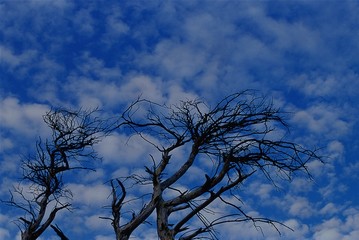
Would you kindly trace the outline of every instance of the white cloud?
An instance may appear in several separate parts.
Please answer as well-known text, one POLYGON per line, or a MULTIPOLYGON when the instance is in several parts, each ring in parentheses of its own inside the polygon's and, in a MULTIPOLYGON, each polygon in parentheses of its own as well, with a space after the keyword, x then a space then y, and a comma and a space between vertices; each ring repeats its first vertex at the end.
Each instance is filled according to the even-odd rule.
POLYGON ((76 13, 73 19, 73 22, 79 32, 86 36, 90 36, 94 33, 95 29, 93 28, 95 28, 94 23, 95 25, 95 20, 91 15, 91 9, 85 8, 87 9, 79 9, 76 13))
POLYGON ((297 88, 298 90, 302 91, 308 96, 320 96, 335 95, 341 91, 338 91, 338 84, 340 84, 340 79, 338 79, 333 76, 329 76, 326 78, 322 78, 322 76, 318 76, 317 78, 312 79, 312 77, 307 74, 303 74, 293 79, 288 83, 297 88))
POLYGON ((109 236, 97 235, 96 237, 95 235, 95 240, 112 240, 115 238, 113 236, 109 236))
POLYGON ((106 26, 105 32, 102 37, 101 42, 105 43, 107 47, 110 47, 115 44, 114 39, 118 39, 129 32, 129 27, 126 23, 125 20, 127 19, 123 19, 122 12, 122 6, 120 6, 115 4, 111 4, 108 6, 112 6, 107 10, 106 17, 106 23, 105 28, 106 26))
POLYGON ((327 150, 327 152, 331 155, 327 157, 329 157, 331 161, 335 161, 338 160, 342 162, 344 159, 343 160, 344 154, 344 146, 340 141, 336 140, 335 140, 328 143, 327 150))
POLYGON ((10 235, 9 231, 7 229, 1 228, 0 229, 0 239, 9 239, 10 235))
POLYGON ((93 208, 95 207, 100 208, 108 204, 109 202, 108 196, 110 196, 111 189, 107 186, 102 184, 96 184, 88 185, 71 183, 67 185, 67 188, 70 189, 73 195, 73 202, 77 205, 75 206, 80 206, 81 208, 90 206, 93 208))
POLYGON ((19 57, 14 55, 11 50, 8 49, 3 46, 0 46, 1 58, 1 62, 4 63, 4 62, 9 64, 11 66, 17 66, 20 62, 20 61, 19 57))
POLYGON ((33 138, 39 135, 45 136, 49 134, 50 131, 47 127, 42 118, 42 117, 49 109, 48 105, 29 103, 22 103, 17 99, 13 97, 9 97, 0 100, 0 111, 1 113, 0 118, 1 128, 7 128, 23 136, 31 137, 33 138))
MULTIPOLYGON (((77 101, 79 106, 84 107, 100 107, 105 109, 118 107, 133 101, 139 97, 156 102, 160 103, 160 104, 165 102, 164 96, 166 92, 160 79, 153 78, 143 75, 129 75, 121 79, 118 72, 112 72, 112 69, 108 69, 99 67, 95 72, 101 72, 100 76, 93 78, 73 75, 68 78, 68 83, 65 87, 66 91, 72 94, 70 100, 74 100, 77 101), (117 76, 118 74, 117 81, 113 81, 117 76), (123 82, 118 81, 120 78, 123 82)), ((98 68, 90 65, 85 67, 87 70, 83 69, 82 71, 86 72, 98 68)), ((92 74, 84 74, 88 76, 92 74)))
POLYGON ((107 19, 108 25, 108 33, 109 33, 111 37, 115 37, 119 35, 121 35, 127 32, 128 32, 129 28, 124 22, 119 19, 117 19, 112 15, 107 19))
POLYGON ((255 181, 249 186, 248 187, 249 190, 252 190, 252 193, 256 196, 258 196, 261 200, 261 201, 265 200, 269 200, 271 198, 271 194, 275 189, 275 187, 271 184, 263 183, 259 181, 255 181))
MULTIPOLYGON (((290 190, 294 193, 299 193, 308 192, 313 189, 314 181, 310 180, 311 179, 296 177, 298 178, 294 178, 290 184, 290 190)), ((314 174, 315 171, 312 166, 311 164, 309 172, 314 174)), ((323 164, 319 165, 322 166, 323 164)))
POLYGON ((321 42, 318 33, 312 30, 303 24, 299 22, 290 22, 283 20, 278 20, 267 16, 263 9, 257 9, 256 14, 252 18, 256 23, 261 32, 261 34, 265 35, 267 39, 273 39, 274 41, 273 45, 279 50, 289 49, 293 50, 302 50, 310 52, 317 50, 321 42))
POLYGON ((307 198, 294 196, 287 196, 288 200, 284 203, 283 204, 287 205, 289 209, 289 213, 294 217, 307 218, 311 217, 315 212, 314 213, 315 210, 312 205, 307 198))
POLYGON ((39 7, 50 8, 54 8, 51 10, 55 11, 56 9, 58 10, 62 10, 66 8, 68 8, 72 6, 71 1, 63 0, 58 0, 51 2, 44 1, 38 0, 33 0, 29 1, 29 4, 33 6, 34 8, 39 7))
POLYGON ((339 233, 336 229, 323 229, 321 230, 316 232, 313 237, 314 237, 314 240, 332 240, 343 239, 343 235, 339 233))
POLYGON ((353 178, 353 182, 354 181, 359 179, 359 177, 357 173, 359 172, 359 161, 356 159, 352 159, 355 160, 351 163, 346 164, 346 166, 344 166, 344 171, 346 176, 350 176, 353 178))
POLYGON ((113 171, 110 177, 112 179, 121 177, 125 177, 130 175, 130 169, 125 167, 117 167, 119 168, 114 168, 112 169, 113 171))
POLYGON ((11 149, 14 147, 14 143, 13 143, 12 139, 4 137, 0 135, 0 153, 6 150, 11 149))
POLYGON ((106 83, 99 81, 92 80, 87 78, 79 77, 74 77, 74 76, 69 79, 70 81, 69 85, 66 86, 67 91, 72 94, 71 98, 77 102, 79 107, 88 108, 94 108, 98 107, 102 108, 112 106, 120 101, 118 100, 122 99, 119 87, 114 82, 106 83))
POLYGON ((314 133, 322 136, 325 135, 330 138, 336 138, 345 134, 347 134, 350 128, 350 123, 345 120, 345 116, 340 109, 334 107, 326 104, 318 104, 310 107, 306 109, 296 111, 291 121, 292 121, 294 126, 304 127, 314 133))
MULTIPOLYGON (((129 163, 132 166, 142 166, 147 163, 150 163, 150 154, 155 157, 160 153, 156 150, 153 146, 146 142, 138 135, 130 136, 115 133, 107 137, 94 147, 102 158, 105 164, 114 164, 117 166, 128 166, 129 163)), ((157 140, 149 136, 145 136, 154 143, 158 142, 157 140)))
POLYGON ((193 91, 188 91, 183 89, 183 88, 176 84, 172 84, 165 90, 168 91, 168 96, 166 102, 167 105, 177 104, 181 101, 186 100, 192 100, 199 99, 199 96, 193 91))
POLYGON ((157 65, 161 69, 164 76, 169 79, 177 80, 181 80, 184 78, 190 78, 202 71, 206 62, 206 53, 198 50, 189 45, 185 45, 172 41, 165 40, 157 45, 153 55, 148 56, 144 58, 143 63, 150 66, 157 65))
MULTIPOLYGON (((100 180, 104 178, 105 177, 105 173, 104 169, 96 169, 96 171, 90 171, 84 174, 82 171, 81 176, 81 177, 84 182, 88 183, 92 183, 100 180)), ((107 178, 106 180, 108 180, 107 178)))
POLYGON ((324 215, 332 215, 338 212, 339 208, 338 210, 337 206, 334 205, 336 204, 334 204, 330 202, 331 203, 326 204, 319 212, 324 215))
POLYGON ((359 230, 354 230, 356 231, 353 231, 349 233, 343 237, 343 240, 357 240, 359 237, 359 230))
POLYGON ((324 163, 318 160, 313 160, 315 161, 311 161, 306 164, 309 172, 315 177, 319 177, 320 175, 325 173, 325 169, 324 166, 327 166, 324 163))
POLYGON ((121 69, 115 66, 113 67, 106 66, 106 65, 103 59, 92 56, 89 52, 84 52, 80 57, 76 58, 76 60, 78 64, 76 67, 76 74, 80 75, 73 78, 71 78, 72 81, 76 81, 76 77, 80 77, 82 78, 85 76, 92 79, 93 80, 101 80, 102 82, 106 82, 115 80, 119 80, 121 76, 121 69))
POLYGON ((9 221, 8 216, 0 213, 0 222, 1 224, 5 223, 9 221))
POLYGON ((127 82, 122 85, 119 94, 121 96, 121 100, 125 102, 130 102, 136 99, 140 96, 145 99, 160 103, 164 102, 163 94, 164 90, 162 85, 163 85, 160 79, 154 79, 144 75, 136 75, 132 76, 127 76, 127 82))
POLYGON ((112 230, 112 228, 109 220, 100 219, 100 217, 103 217, 103 215, 99 216, 100 215, 91 215, 93 216, 86 217, 85 221, 85 225, 88 229, 95 230, 103 230, 101 231, 108 230, 112 230))
POLYGON ((359 236, 359 227, 357 223, 359 219, 359 215, 357 211, 356 212, 348 215, 346 217, 343 221, 337 217, 334 217, 325 221, 321 224, 316 227, 315 232, 312 239, 319 240, 335 239, 356 240, 359 236))
MULTIPOLYGON (((218 229, 220 233, 219 238, 221 239, 236 240, 240 236, 241 239, 252 240, 261 240, 259 239, 276 240, 281 239, 281 235, 279 235, 278 231, 272 226, 268 224, 264 223, 256 223, 255 225, 250 221, 246 222, 233 224, 225 224, 219 227, 218 229)), ((298 234, 293 234, 290 230, 277 226, 280 230, 282 235, 286 239, 304 239, 302 234, 296 233, 298 234)), ((301 231, 300 233, 305 232, 305 227, 302 227, 302 229, 296 229, 301 231)), ((289 224, 293 224, 291 221, 289 224)))
MULTIPOLYGON (((63 106, 103 107, 118 112, 121 107, 139 96, 170 105, 181 100, 206 96, 210 103, 217 102, 218 96, 247 88, 253 88, 280 93, 282 107, 290 100, 301 106, 309 106, 302 109, 294 108, 293 126, 301 131, 298 138, 308 145, 320 142, 331 159, 324 165, 318 161, 313 161, 308 164, 310 171, 318 179, 310 184, 302 179, 295 179, 290 186, 289 195, 281 206, 272 185, 257 182, 250 187, 257 199, 265 199, 267 204, 281 207, 296 218, 285 221, 291 226, 299 230, 292 234, 284 232, 285 239, 304 239, 308 232, 308 226, 297 219, 320 215, 324 223, 316 226, 315 239, 335 237, 348 240, 358 239, 358 228, 354 225, 359 221, 355 212, 342 212, 343 199, 333 202, 333 195, 339 200, 341 193, 350 190, 338 177, 348 152, 354 153, 355 143, 346 148, 348 135, 357 121, 356 116, 358 77, 356 73, 358 36, 352 33, 357 23, 357 5, 352 2, 340 5, 330 4, 323 8, 321 3, 303 2, 292 4, 257 2, 226 2, 214 1, 204 5, 189 0, 180 3, 153 1, 143 4, 131 1, 120 6, 113 2, 103 5, 92 2, 77 7, 75 2, 63 0, 53 1, 33 0, 20 5, 13 1, 8 1, 0 6, 0 14, 4 20, 0 22, 1 33, 6 41, 0 48, 2 61, 9 71, 9 80, 18 79, 13 84, 20 89, 16 94, 26 93, 22 98, 32 97, 41 101, 63 106), (318 189, 323 198, 320 203, 314 203, 304 194, 318 189), (305 99, 290 99, 287 90, 304 93, 305 99), (329 225, 328 217, 339 220, 329 225)), ((151 164, 149 153, 156 153, 153 147, 134 137, 129 139, 126 135, 114 134, 95 147, 104 159, 104 166, 109 169, 84 175, 81 184, 73 184, 76 204, 81 203, 102 205, 110 189, 97 182, 106 178, 107 172, 111 177, 125 176, 133 172, 138 172, 144 163, 151 164)), ((29 138, 39 134, 49 134, 40 117, 49 106, 31 103, 31 99, 24 103, 13 97, 6 97, 0 101, 0 126, 7 133, 1 135, 0 151, 7 153, 18 146, 15 138, 29 138)), ((275 229, 263 225, 265 237, 249 223, 237 228, 231 225, 222 227, 223 234, 232 233, 233 239, 240 235, 247 239, 279 239, 275 229)), ((13 153, 1 157, 0 174, 12 174, 18 167, 18 160, 13 153)), ((358 179, 356 172, 359 168, 354 159, 343 169, 348 181, 358 179)), ((191 169, 188 180, 196 180, 211 163, 200 160, 201 167, 191 169)), ((96 226, 96 216, 91 212, 82 217, 82 224, 86 219, 88 226, 96 226)), ((156 234, 138 231, 138 239, 156 239, 156 234)), ((12 181, 3 177, 1 185, 3 190, 12 181)), ((185 153, 179 152, 173 159, 180 159, 185 153)), ((106 239, 104 232, 98 239, 106 239)), ((20 147, 34 146, 26 143, 20 147)), ((171 165, 173 170, 178 161, 171 165)))
POLYGON ((307 236, 309 232, 309 226, 300 222, 298 219, 290 219, 283 222, 283 224, 294 230, 292 232, 291 230, 284 228, 286 227, 281 227, 280 231, 283 232, 283 237, 285 237, 287 239, 306 239, 305 236, 307 236))
MULTIPOLYGON (((20 162, 21 158, 20 155, 16 154, 4 154, 0 162, 0 173, 2 174, 6 174, 9 176, 13 175, 14 174, 21 174, 22 172, 19 166, 22 163, 20 162)), ((7 186, 10 187, 11 185, 7 186)), ((1 145, 1 141, 0 143, 1 145)))
POLYGON ((12 68, 14 68, 20 65, 28 64, 32 61, 34 60, 38 53, 34 50, 28 50, 20 54, 16 54, 10 49, 4 46, 1 46, 0 44, 0 50, 1 56, 0 54, 1 59, 1 63, 6 63, 12 68))

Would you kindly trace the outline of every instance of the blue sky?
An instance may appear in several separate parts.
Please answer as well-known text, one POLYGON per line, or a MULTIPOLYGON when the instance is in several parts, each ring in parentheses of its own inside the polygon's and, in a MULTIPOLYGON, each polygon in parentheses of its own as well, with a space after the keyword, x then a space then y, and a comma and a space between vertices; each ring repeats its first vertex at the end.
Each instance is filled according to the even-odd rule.
MULTIPOLYGON (((290 183, 279 183, 282 188, 276 188, 260 177, 254 177, 243 186, 244 208, 255 215, 273 217, 292 227, 294 232, 283 229, 282 239, 349 240, 359 239, 359 197, 358 192, 359 170, 358 111, 359 97, 359 3, 355 1, 134 1, 1 0, 0 8, 0 199, 8 198, 8 188, 16 183, 20 175, 20 155, 33 152, 37 136, 47 137, 50 133, 42 121, 42 115, 52 107, 86 108, 99 107, 104 110, 104 115, 115 115, 139 96, 162 103, 175 103, 182 99, 202 98, 210 105, 229 94, 247 89, 256 89, 272 98, 275 105, 289 113, 286 117, 291 127, 291 139, 310 147, 320 147, 325 157, 325 165, 315 161, 308 164, 313 177, 312 182, 299 175, 290 183)), ((109 185, 103 184, 111 177, 121 176, 141 169, 154 149, 134 137, 129 140, 126 133, 116 132, 95 147, 103 159, 96 172, 75 173, 68 183, 74 194, 73 204, 76 208, 74 212, 61 212, 56 221, 72 239, 92 239, 101 240, 114 239, 110 223, 98 218, 109 213, 101 207, 108 204, 109 185)), ((249 224, 221 227, 220 236, 225 239, 279 239, 276 229, 262 225, 263 233, 249 224)), ((0 239, 14 239, 20 232, 12 221, 19 215, 12 209, 0 204, 0 239)), ((138 239, 154 239, 154 230, 144 228, 133 234, 138 239)), ((50 229, 45 239, 56 239, 50 229)))

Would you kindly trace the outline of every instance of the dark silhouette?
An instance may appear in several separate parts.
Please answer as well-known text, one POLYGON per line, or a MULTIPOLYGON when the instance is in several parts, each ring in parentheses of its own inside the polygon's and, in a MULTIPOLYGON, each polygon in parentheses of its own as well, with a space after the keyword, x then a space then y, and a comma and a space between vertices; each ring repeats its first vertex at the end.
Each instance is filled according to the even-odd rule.
MULTIPOLYGON (((92 111, 69 111, 64 109, 50 110, 43 118, 45 122, 52 130, 52 137, 44 142, 40 138, 36 144, 36 154, 23 160, 22 168, 23 170, 23 177, 22 184, 30 186, 27 190, 20 184, 10 191, 11 196, 10 200, 4 202, 23 211, 25 215, 18 219, 18 225, 21 231, 22 240, 33 240, 38 238, 51 224, 54 220, 58 212, 64 209, 69 209, 71 206, 70 200, 72 195, 70 190, 64 187, 63 173, 78 169, 91 169, 81 163, 84 160, 88 161, 97 159, 96 153, 91 147, 111 131, 106 122, 94 116, 96 110, 92 111)), ((67 239, 63 232, 56 226, 51 226, 62 239, 67 239)))
POLYGON ((188 239, 203 238, 218 239, 214 228, 222 224, 247 221, 268 223, 278 230, 277 226, 282 223, 267 218, 253 217, 244 212, 241 207, 242 202, 238 193, 238 189, 245 179, 256 174, 262 173, 274 184, 273 176, 277 174, 289 180, 293 172, 302 171, 309 176, 306 165, 309 160, 320 159, 314 151, 306 149, 299 145, 282 138, 278 139, 274 138, 272 133, 279 129, 288 128, 278 109, 274 108, 272 103, 263 97, 259 97, 252 91, 244 91, 226 97, 211 109, 202 102, 189 100, 181 102, 178 106, 161 105, 147 100, 140 99, 134 102, 123 114, 121 128, 141 136, 144 141, 154 146, 161 155, 159 159, 151 156, 151 165, 145 167, 146 175, 134 174, 125 178, 121 177, 111 181, 112 195, 112 202, 111 206, 112 214, 111 220, 117 240, 129 239, 134 230, 142 224, 147 223, 150 215, 155 214, 158 237, 163 240, 174 239, 188 239), (133 185, 150 185, 152 190, 140 197, 128 198, 128 188, 124 185, 129 182, 133 185), (208 166, 203 168, 204 174, 196 176, 198 181, 196 186, 187 184, 186 179, 192 167, 199 166, 200 161, 208 166), (228 213, 219 213, 211 211, 211 204, 218 201, 232 210, 228 213), (136 202, 143 205, 141 209, 124 209, 128 203, 136 202), (185 155, 180 159, 171 159, 178 149, 184 149, 185 155), (206 216, 211 215, 211 220, 206 216), (198 226, 199 221, 203 226, 198 226), (197 224, 193 224, 197 220, 197 224))
POLYGON ((69 240, 60 228, 56 225, 51 225, 51 229, 52 227, 53 229, 60 238, 62 240, 69 240))
POLYGON ((143 173, 134 173, 129 176, 119 176, 109 181, 112 191, 110 209, 112 217, 101 217, 111 221, 117 240, 127 240, 141 224, 152 224, 151 215, 156 217, 155 223, 159 240, 203 238, 218 239, 215 228, 223 224, 246 222, 271 224, 279 233, 278 225, 284 225, 273 219, 252 216, 243 210, 239 190, 247 178, 262 173, 270 183, 275 184, 274 176, 278 175, 282 178, 290 180, 294 172, 303 172, 309 177, 306 165, 309 160, 320 159, 315 150, 310 150, 279 135, 287 126, 283 119, 282 114, 268 99, 256 95, 255 91, 244 91, 226 97, 213 107, 207 106, 204 102, 197 100, 187 100, 171 106, 163 105, 143 99, 139 99, 132 103, 116 121, 103 120, 96 114, 98 110, 86 111, 51 110, 44 116, 44 120, 52 131, 52 137, 43 142, 40 138, 36 144, 36 154, 23 160, 23 182, 12 189, 10 201, 2 201, 25 212, 17 221, 23 240, 35 240, 50 226, 62 240, 68 239, 63 231, 53 223, 57 213, 62 210, 71 208, 71 189, 65 188, 64 173, 78 169, 92 170, 90 163, 98 157, 92 146, 114 131, 140 136, 145 143, 151 144, 158 153, 158 157, 151 155, 143 173), (201 168, 195 175, 196 182, 187 183, 194 167, 201 168), (213 204, 219 203, 228 210, 219 212, 212 209, 213 204), (141 187, 146 187, 146 193, 136 191, 141 187), (24 185, 31 186, 25 190, 24 185))

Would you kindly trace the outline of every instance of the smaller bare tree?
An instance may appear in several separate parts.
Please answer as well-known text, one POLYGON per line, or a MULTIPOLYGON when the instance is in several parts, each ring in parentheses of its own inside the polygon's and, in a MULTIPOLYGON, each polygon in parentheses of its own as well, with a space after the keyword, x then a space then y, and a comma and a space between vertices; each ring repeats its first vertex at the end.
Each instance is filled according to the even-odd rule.
POLYGON ((36 153, 32 156, 24 158, 22 166, 23 172, 23 177, 21 183, 10 191, 11 196, 10 200, 4 201, 7 204, 23 211, 24 215, 18 219, 17 224, 21 231, 22 240, 33 240, 39 238, 50 225, 61 239, 67 239, 65 235, 57 225, 51 225, 59 211, 65 209, 70 209, 71 205, 70 199, 72 195, 70 190, 65 187, 64 174, 75 169, 91 169, 89 162, 98 158, 92 146, 99 142, 101 138, 109 134, 111 130, 107 121, 102 120, 95 116, 98 110, 84 111, 86 110, 71 111, 62 109, 48 111, 43 118, 45 122, 52 131, 52 136, 44 142, 40 139, 36 142, 36 153))
POLYGON ((156 220, 156 226, 158 237, 163 240, 182 239, 197 239, 202 238, 217 239, 215 229, 220 225, 230 223, 238 223, 247 221, 267 223, 275 227, 280 222, 267 218, 250 216, 241 207, 242 202, 239 193, 241 184, 248 178, 262 172, 272 184, 275 175, 290 179, 293 173, 299 171, 307 172, 306 163, 313 159, 319 159, 315 152, 283 138, 274 137, 276 130, 288 129, 279 110, 273 107, 272 103, 265 98, 256 96, 255 92, 247 91, 227 96, 212 108, 208 107, 201 101, 184 101, 176 106, 161 105, 145 100, 139 100, 133 103, 124 113, 122 117, 122 125, 142 137, 144 141, 154 146, 160 154, 159 158, 151 157, 151 164, 145 167, 146 174, 142 175, 135 174, 124 178, 119 178, 111 181, 112 195, 111 209, 112 213, 111 221, 116 235, 116 240, 127 240, 140 225, 152 221, 148 218, 154 213, 156 220), (136 185, 151 185, 151 191, 134 199, 132 194, 128 194, 129 189, 125 187, 125 182, 130 179, 136 185), (197 180, 194 184, 187 181, 191 168, 195 166, 201 167, 200 162, 206 162, 207 168, 202 168, 203 174, 196 176, 197 180), (231 211, 225 212, 214 212, 211 208, 214 202, 218 202, 231 211), (182 159, 173 159, 176 150, 181 148, 188 152, 182 159), (137 210, 125 208, 127 204, 136 200, 142 206, 137 210), (212 215, 210 220, 207 215, 212 215))

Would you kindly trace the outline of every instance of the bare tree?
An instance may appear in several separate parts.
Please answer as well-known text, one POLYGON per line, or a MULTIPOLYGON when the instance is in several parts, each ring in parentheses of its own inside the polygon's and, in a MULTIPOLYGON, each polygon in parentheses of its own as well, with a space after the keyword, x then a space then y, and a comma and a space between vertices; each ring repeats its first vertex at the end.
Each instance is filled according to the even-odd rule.
POLYGON ((240 185, 249 177, 261 173, 274 185, 276 176, 290 180, 294 172, 301 171, 310 177, 305 164, 312 159, 320 159, 317 155, 315 150, 308 150, 300 145, 274 136, 278 131, 288 130, 281 113, 278 109, 274 108, 272 102, 263 97, 258 97, 253 91, 245 91, 228 96, 212 108, 200 101, 185 100, 176 106, 160 105, 150 101, 140 99, 134 102, 123 114, 121 126, 142 137, 144 141, 153 145, 162 156, 157 159, 151 155, 151 164, 145 167, 146 174, 142 175, 134 174, 126 178, 119 178, 111 181, 112 195, 111 211, 112 215, 111 220, 117 240, 129 239, 134 230, 142 224, 148 222, 151 215, 155 214, 158 237, 163 240, 176 239, 217 238, 215 228, 221 224, 251 221, 255 224, 259 222, 267 223, 273 226, 278 230, 277 225, 282 223, 267 218, 253 217, 247 214, 241 207, 241 200, 238 193, 240 185), (129 179, 136 185, 151 185, 151 192, 136 199, 128 199, 128 189, 125 185, 129 179), (186 184, 186 179, 192 167, 199 165, 199 161, 205 162, 212 167, 203 169, 203 176, 198 176, 198 186, 186 184), (225 213, 213 212, 210 205, 219 201, 232 211, 225 213), (132 210, 129 212, 123 208, 129 203, 137 200, 142 203, 142 208, 137 211, 132 210), (186 158, 174 159, 175 151, 181 148, 188 150, 186 158), (193 224, 197 219, 203 225, 193 224), (160 144, 152 138, 160 139, 160 144))
POLYGON ((51 224, 51 228, 53 228, 53 229, 60 238, 62 240, 69 240, 69 238, 67 238, 67 237, 60 228, 56 225, 51 224))
POLYGON ((25 158, 22 165, 23 173, 23 178, 20 184, 10 191, 11 199, 4 203, 24 211, 24 215, 18 219, 18 225, 21 231, 22 240, 32 240, 36 239, 51 225, 61 239, 67 239, 63 232, 56 226, 51 224, 54 220, 58 212, 64 209, 70 209, 71 205, 70 200, 72 195, 70 190, 65 187, 64 174, 75 169, 92 169, 89 166, 90 161, 98 158, 92 146, 98 142, 111 131, 110 126, 107 122, 95 116, 96 110, 86 111, 82 110, 76 111, 70 111, 62 109, 48 111, 43 118, 46 124, 52 129, 52 137, 44 142, 39 139, 36 144, 36 155, 25 158))

